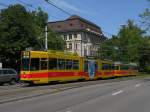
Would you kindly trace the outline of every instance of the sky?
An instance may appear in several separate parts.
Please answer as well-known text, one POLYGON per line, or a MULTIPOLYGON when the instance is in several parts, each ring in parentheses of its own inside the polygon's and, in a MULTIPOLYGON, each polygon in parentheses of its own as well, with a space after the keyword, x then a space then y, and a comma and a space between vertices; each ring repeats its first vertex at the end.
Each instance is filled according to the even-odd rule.
MULTIPOLYGON (((150 6, 147 1, 148 0, 49 0, 51 1, 56 5, 66 11, 73 15, 78 15, 100 26, 105 35, 109 36, 114 35, 116 35, 119 30, 120 26, 126 24, 127 20, 130 19, 134 20, 136 23, 140 25, 140 21, 139 14, 141 14, 145 9, 146 8, 150 7, 150 6)), ((56 8, 52 6, 43 0, 0 0, 0 9, 5 8, 4 4, 5 5, 7 6, 7 5, 19 3, 27 7, 28 10, 35 10, 39 7, 41 7, 44 11, 48 13, 49 17, 49 21, 53 21, 64 20, 68 18, 69 16, 56 8)))

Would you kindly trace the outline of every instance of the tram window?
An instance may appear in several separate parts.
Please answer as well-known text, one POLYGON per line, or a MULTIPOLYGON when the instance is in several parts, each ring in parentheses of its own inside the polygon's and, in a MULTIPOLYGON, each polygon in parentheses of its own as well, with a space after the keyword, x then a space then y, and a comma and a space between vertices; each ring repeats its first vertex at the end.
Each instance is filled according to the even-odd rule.
POLYGON ((129 68, 129 66, 122 65, 124 66, 120 66, 121 70, 128 70, 129 68))
POLYGON ((22 70, 27 71, 29 70, 29 58, 23 58, 22 61, 22 70))
POLYGON ((58 69, 60 70, 64 70, 65 68, 65 60, 63 59, 58 59, 58 69))
POLYGON ((135 66, 131 66, 130 69, 133 70, 137 70, 137 67, 135 66))
POLYGON ((72 60, 66 60, 66 68, 67 70, 71 70, 73 68, 73 64, 72 60))
POLYGON ((113 65, 111 65, 111 69, 114 70, 115 70, 115 66, 113 65))
POLYGON ((115 70, 119 70, 119 66, 115 66, 114 68, 115 70))
POLYGON ((78 70, 79 68, 79 61, 75 60, 73 62, 73 70, 78 70))
POLYGON ((42 58, 41 61, 41 70, 47 70, 48 66, 47 68, 48 64, 47 66, 48 63, 48 60, 46 58, 42 58))
POLYGON ((39 70, 39 58, 31 58, 31 63, 30 70, 33 71, 39 70))
POLYGON ((99 64, 95 63, 95 71, 99 70, 98 69, 98 65, 99 64))
POLYGON ((112 68, 111 64, 109 64, 103 63, 102 66, 102 70, 111 70, 112 68))
POLYGON ((108 65, 103 63, 102 66, 102 70, 108 70, 108 65))
POLYGON ((87 72, 88 70, 88 61, 85 61, 84 64, 84 72, 87 72))
POLYGON ((111 64, 109 64, 109 70, 113 70, 113 65, 111 64))
POLYGON ((114 70, 114 66, 115 65, 111 64, 111 70, 114 70))
POLYGON ((57 59, 52 58, 50 59, 49 60, 49 69, 52 70, 56 70, 57 68, 57 59))

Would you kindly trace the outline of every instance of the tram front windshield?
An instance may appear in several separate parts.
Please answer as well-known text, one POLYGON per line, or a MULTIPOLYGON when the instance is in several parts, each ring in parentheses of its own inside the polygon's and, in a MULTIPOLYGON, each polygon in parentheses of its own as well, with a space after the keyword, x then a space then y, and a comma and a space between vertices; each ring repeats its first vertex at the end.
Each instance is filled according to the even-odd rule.
POLYGON ((29 71, 29 58, 23 58, 22 61, 22 70, 25 71, 29 71))

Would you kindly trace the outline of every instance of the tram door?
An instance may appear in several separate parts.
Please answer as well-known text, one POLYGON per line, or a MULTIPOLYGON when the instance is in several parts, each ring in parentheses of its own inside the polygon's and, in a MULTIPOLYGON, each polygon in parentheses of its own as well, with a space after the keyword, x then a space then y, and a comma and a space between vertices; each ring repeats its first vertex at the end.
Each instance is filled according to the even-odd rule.
POLYGON ((89 60, 88 63, 88 70, 89 78, 92 79, 94 78, 95 72, 95 61, 91 60, 89 60))
POLYGON ((95 74, 95 61, 93 60, 86 60, 84 64, 84 71, 88 73, 90 79, 93 79, 95 74))

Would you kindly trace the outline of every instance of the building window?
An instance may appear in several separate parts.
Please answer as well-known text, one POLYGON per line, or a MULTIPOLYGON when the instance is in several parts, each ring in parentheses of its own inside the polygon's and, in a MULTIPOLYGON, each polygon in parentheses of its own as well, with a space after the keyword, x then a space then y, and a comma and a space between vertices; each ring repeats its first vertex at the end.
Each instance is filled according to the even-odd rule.
POLYGON ((72 50, 72 43, 69 43, 69 50, 72 50))
POLYGON ((84 55, 87 56, 87 50, 85 46, 84 49, 84 55))
POLYGON ((73 39, 72 38, 72 34, 69 34, 69 40, 73 39))
POLYGON ((77 51, 78 47, 78 44, 75 44, 75 48, 77 51))
POLYGON ((77 38, 77 34, 74 34, 74 38, 77 38))
POLYGON ((64 40, 67 40, 67 35, 64 35, 64 40))
POLYGON ((59 25, 56 27, 61 28, 61 26, 59 25))
POLYGON ((71 24, 70 22, 70 26, 73 26, 72 22, 71 24))

